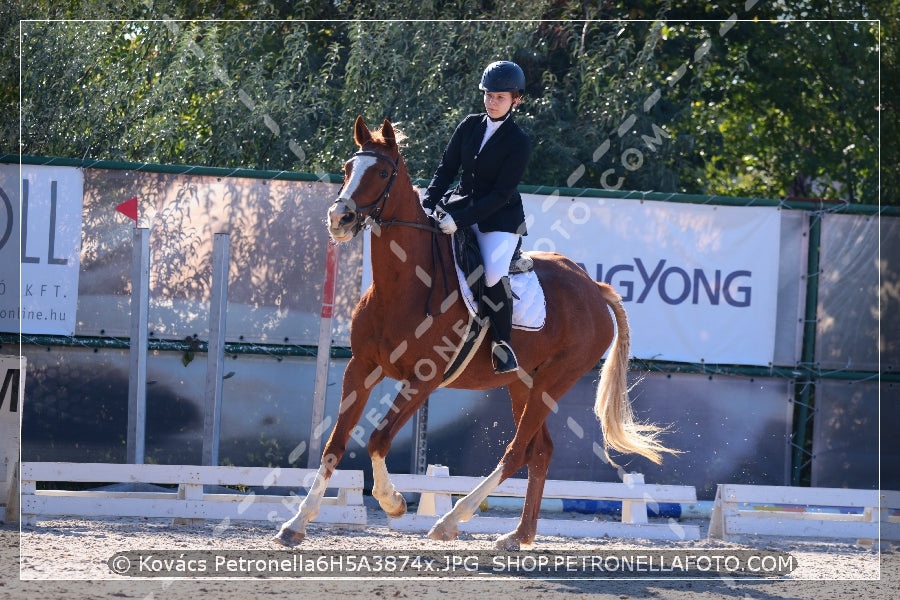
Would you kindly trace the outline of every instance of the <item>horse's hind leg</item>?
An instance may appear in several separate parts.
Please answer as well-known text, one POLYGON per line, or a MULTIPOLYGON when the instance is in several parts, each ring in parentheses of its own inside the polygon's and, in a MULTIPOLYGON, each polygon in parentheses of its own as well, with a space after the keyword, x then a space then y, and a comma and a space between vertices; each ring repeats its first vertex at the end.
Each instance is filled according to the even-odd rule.
POLYGON ((385 417, 371 434, 368 447, 373 469, 373 483, 372 494, 389 517, 394 518, 402 517, 406 512, 406 502, 403 496, 395 489, 386 466, 386 457, 393 439, 399 431, 434 389, 434 383, 415 379, 399 382, 400 389, 385 417))
MULTIPOLYGON (((494 544, 497 549, 509 551, 517 551, 521 545, 530 545, 534 540, 544 486, 553 450, 553 444, 545 421, 540 430, 528 445, 524 456, 528 467, 528 483, 520 523, 514 531, 500 537, 494 544)), ((518 424, 532 391, 531 386, 520 380, 509 385, 513 416, 518 424)))
POLYGON ((553 448, 553 445, 546 422, 541 429, 533 439, 526 452, 526 459, 528 467, 528 480, 525 499, 520 522, 515 530, 498 538, 494 544, 497 549, 509 551, 518 551, 521 545, 531 545, 536 535, 536 530, 543 492, 553 448))
POLYGON ((337 422, 323 451, 322 460, 314 481, 294 517, 284 523, 274 540, 286 546, 293 547, 302 542, 305 537, 307 524, 316 517, 326 490, 328 481, 344 453, 353 429, 360 419, 371 389, 382 377, 371 375, 378 372, 352 357, 344 373, 342 388, 342 395, 337 422))
MULTIPOLYGON (((458 524, 469 519, 488 495, 503 481, 512 475, 527 462, 529 448, 548 449, 541 443, 533 445, 532 440, 540 433, 553 402, 543 402, 544 393, 543 388, 528 389, 527 400, 521 411, 517 410, 525 393, 519 391, 519 387, 525 384, 517 383, 510 386, 513 399, 514 413, 518 413, 517 428, 514 438, 507 447, 506 451, 494 471, 471 492, 456 503, 452 510, 439 519, 429 532, 429 538, 440 540, 454 540, 458 533, 458 524)), ((537 494, 537 508, 533 506, 535 499, 531 497, 528 514, 537 513, 543 488, 543 480, 546 476, 546 464, 540 484, 531 485, 531 468, 529 472, 529 485, 527 489, 531 496, 537 494)), ((516 531, 500 539, 516 538, 516 531)), ((540 463, 535 463, 535 475, 540 469, 540 463)))

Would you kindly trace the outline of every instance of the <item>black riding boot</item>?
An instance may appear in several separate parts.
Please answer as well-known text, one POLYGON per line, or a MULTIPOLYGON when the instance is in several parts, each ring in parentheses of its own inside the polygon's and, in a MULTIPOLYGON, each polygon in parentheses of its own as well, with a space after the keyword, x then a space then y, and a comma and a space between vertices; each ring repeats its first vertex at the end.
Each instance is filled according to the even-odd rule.
POLYGON ((500 374, 518 370, 517 360, 510 343, 512 324, 512 293, 508 277, 503 277, 500 282, 486 289, 485 298, 493 334, 492 355, 495 374, 500 374))

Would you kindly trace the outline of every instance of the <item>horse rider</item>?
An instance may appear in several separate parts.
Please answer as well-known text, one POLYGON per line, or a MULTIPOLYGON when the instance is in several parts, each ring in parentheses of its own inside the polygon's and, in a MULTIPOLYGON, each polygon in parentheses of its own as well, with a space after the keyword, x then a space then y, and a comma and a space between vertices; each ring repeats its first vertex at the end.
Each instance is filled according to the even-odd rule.
POLYGON ((487 65, 480 82, 486 112, 466 116, 456 128, 444 152, 440 163, 422 199, 423 208, 437 220, 440 228, 445 234, 453 234, 458 228, 470 227, 475 234, 484 262, 486 291, 484 304, 488 310, 493 340, 492 351, 494 369, 497 374, 518 370, 518 363, 510 342, 512 325, 512 294, 509 279, 509 265, 521 237, 527 233, 523 205, 517 187, 525 171, 531 152, 530 138, 516 123, 512 116, 513 109, 520 103, 525 86, 525 74, 515 62, 497 61, 487 65), (459 184, 449 189, 459 172, 459 184))

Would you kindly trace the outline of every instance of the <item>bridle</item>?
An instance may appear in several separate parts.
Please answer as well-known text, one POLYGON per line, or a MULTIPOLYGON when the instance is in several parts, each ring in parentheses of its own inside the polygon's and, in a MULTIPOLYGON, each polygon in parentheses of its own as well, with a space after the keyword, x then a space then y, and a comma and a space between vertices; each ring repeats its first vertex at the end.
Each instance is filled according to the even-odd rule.
POLYGON ((384 222, 381 217, 398 173, 398 163, 385 154, 372 150, 361 150, 354 153, 353 157, 362 156, 367 156, 388 162, 392 169, 386 187, 374 202, 364 206, 356 206, 351 198, 341 196, 346 184, 346 178, 340 190, 337 198, 333 204, 340 202, 344 203, 347 207, 352 209, 356 216, 353 226, 353 235, 355 236, 362 230, 372 224, 388 227, 395 225, 403 225, 421 229, 435 233, 439 232, 438 228, 419 223, 394 220, 384 222))
MULTIPOLYGON (((438 235, 442 232, 439 228, 421 223, 395 220, 383 221, 381 217, 398 173, 398 163, 385 154, 372 150, 359 150, 352 157, 363 156, 368 156, 385 161, 391 165, 392 171, 385 189, 373 203, 358 208, 351 198, 341 196, 347 182, 346 178, 333 205, 341 202, 355 213, 355 221, 353 225, 353 234, 354 238, 361 230, 374 224, 385 228, 398 225, 420 229, 431 232, 432 260, 434 272, 438 272, 438 262, 440 266, 440 271, 443 275, 445 289, 449 289, 445 265, 439 248, 438 235), (372 210, 368 215, 364 212, 372 210)), ((434 316, 430 310, 434 289, 433 280, 426 303, 425 312, 427 316, 434 316)))

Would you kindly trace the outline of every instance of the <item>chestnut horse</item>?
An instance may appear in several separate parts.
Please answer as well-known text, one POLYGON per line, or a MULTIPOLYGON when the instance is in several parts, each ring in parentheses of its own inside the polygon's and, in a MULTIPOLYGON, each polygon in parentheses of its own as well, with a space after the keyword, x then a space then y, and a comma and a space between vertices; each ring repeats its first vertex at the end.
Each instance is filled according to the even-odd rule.
MULTIPOLYGON (((423 209, 399 151, 398 137, 389 121, 373 133, 359 116, 355 123, 355 139, 360 149, 345 165, 345 182, 327 217, 328 232, 336 242, 348 241, 366 226, 372 227, 371 260, 373 281, 354 310, 350 332, 352 356, 345 370, 338 419, 324 450, 317 476, 295 517, 283 524, 275 540, 290 547, 304 540, 307 524, 316 517, 330 476, 343 455, 373 387, 385 377, 398 381, 400 391, 383 421, 371 434, 368 446, 374 477, 372 493, 389 516, 396 518, 406 513, 406 501, 393 485, 384 462, 393 438, 433 391, 442 385, 443 374, 470 318, 453 269, 451 238, 439 232, 423 209)), ((607 284, 595 282, 584 270, 561 254, 532 253, 534 268, 543 284, 548 312, 544 327, 537 331, 514 330, 512 342, 520 367, 517 373, 494 374, 489 341, 483 341, 464 371, 447 387, 478 390, 507 386, 517 430, 494 471, 435 524, 428 535, 436 540, 452 540, 458 535, 458 523, 469 519, 496 486, 527 464, 528 483, 521 519, 516 529, 495 541, 498 549, 515 550, 534 541, 541 499, 553 447, 545 420, 571 386, 599 363, 618 329, 616 340, 602 368, 595 406, 609 460, 609 448, 624 453, 637 453, 659 464, 662 452, 674 452, 656 439, 662 429, 634 420, 626 382, 629 348, 629 327, 620 296, 607 284)))

